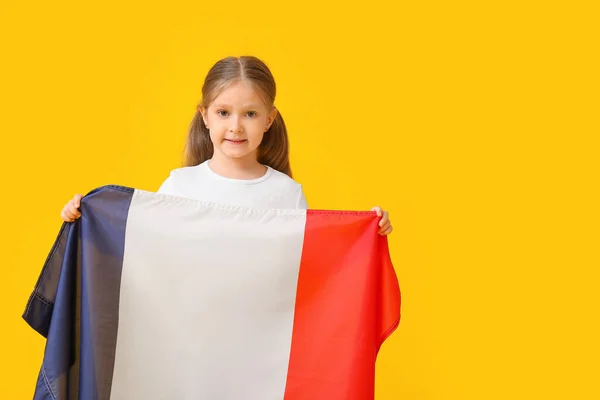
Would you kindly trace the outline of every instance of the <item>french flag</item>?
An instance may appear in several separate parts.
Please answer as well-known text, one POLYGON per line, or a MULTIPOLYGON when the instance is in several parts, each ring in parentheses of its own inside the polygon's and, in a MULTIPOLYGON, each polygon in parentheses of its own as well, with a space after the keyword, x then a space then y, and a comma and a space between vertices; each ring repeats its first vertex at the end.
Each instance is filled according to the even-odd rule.
POLYGON ((288 400, 366 400, 374 398, 375 363, 381 345, 398 326, 400 318, 400 290, 385 236, 378 235, 378 218, 374 212, 323 210, 259 209, 219 205, 116 185, 98 187, 83 198, 81 205, 82 217, 74 223, 63 223, 28 301, 22 318, 47 340, 34 397, 38 400, 167 400, 283 399, 288 400))

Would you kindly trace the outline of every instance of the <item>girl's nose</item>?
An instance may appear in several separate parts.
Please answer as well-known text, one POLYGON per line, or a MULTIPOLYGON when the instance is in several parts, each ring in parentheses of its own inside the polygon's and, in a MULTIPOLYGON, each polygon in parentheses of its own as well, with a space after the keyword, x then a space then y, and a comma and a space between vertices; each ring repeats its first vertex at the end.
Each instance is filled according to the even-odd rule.
POLYGON ((233 116, 233 118, 231 118, 230 123, 229 131, 233 133, 237 133, 241 132, 242 128, 242 123, 241 125, 239 117, 233 116))

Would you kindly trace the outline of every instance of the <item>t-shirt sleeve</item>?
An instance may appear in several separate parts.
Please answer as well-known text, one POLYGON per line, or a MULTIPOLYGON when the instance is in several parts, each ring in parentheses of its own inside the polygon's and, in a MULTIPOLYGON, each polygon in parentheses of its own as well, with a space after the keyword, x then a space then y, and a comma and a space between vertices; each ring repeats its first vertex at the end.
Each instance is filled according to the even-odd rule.
POLYGON ((302 189, 302 186, 300 186, 298 196, 296 208, 299 209, 308 209, 308 205, 307 200, 302 189))
POLYGON ((173 172, 171 172, 171 173, 165 180, 161 185, 157 191, 157 193, 169 194, 170 195, 174 193, 173 176, 173 172))

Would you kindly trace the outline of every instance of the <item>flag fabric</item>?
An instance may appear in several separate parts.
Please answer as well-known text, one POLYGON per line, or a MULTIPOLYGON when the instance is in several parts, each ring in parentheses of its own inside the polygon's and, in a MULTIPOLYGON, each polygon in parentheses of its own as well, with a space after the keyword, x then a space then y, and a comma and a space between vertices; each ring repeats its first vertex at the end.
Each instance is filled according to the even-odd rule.
POLYGON ((374 398, 375 364, 380 347, 400 323, 400 292, 385 236, 378 235, 378 218, 374 212, 323 210, 252 209, 204 202, 110 184, 93 190, 81 200, 82 217, 75 222, 63 224, 47 258, 23 315, 28 324, 47 339, 34 396, 36 400, 64 400, 261 399, 365 400, 374 398))

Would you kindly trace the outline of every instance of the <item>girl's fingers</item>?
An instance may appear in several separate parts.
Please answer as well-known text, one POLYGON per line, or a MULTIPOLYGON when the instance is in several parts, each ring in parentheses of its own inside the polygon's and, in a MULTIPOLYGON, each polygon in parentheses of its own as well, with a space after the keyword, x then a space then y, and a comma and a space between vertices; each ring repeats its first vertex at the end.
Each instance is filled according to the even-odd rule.
POLYGON ((70 220, 74 220, 76 216, 75 215, 70 209, 67 209, 65 213, 68 219, 70 220))
POLYGON ((68 220, 67 222, 71 222, 76 219, 80 217, 80 213, 75 206, 71 200, 63 209, 61 216, 63 216, 63 219, 68 220))
POLYGON ((382 233, 388 230, 391 226, 390 222, 388 220, 388 222, 381 226, 378 232, 381 234, 382 233))
POLYGON ((72 218, 68 215, 67 210, 63 209, 61 213, 61 218, 66 222, 72 222, 72 218))
POLYGON ((71 204, 69 211, 70 211, 72 215, 76 216, 76 215, 80 214, 80 213, 76 205, 75 204, 71 204))
POLYGON ((388 212, 384 211, 381 219, 379 223, 379 226, 382 227, 389 222, 389 216, 388 212))
POLYGON ((377 216, 381 217, 383 213, 383 209, 382 211, 381 207, 377 206, 371 209, 371 211, 376 211, 377 215, 377 216))
POLYGON ((81 204, 81 200, 83 196, 81 194, 77 194, 62 208, 60 215, 63 220, 67 222, 72 222, 82 216, 79 210, 81 204))
POLYGON ((393 229, 394 228, 390 225, 389 225, 384 228, 381 229, 379 233, 381 235, 387 235, 391 233, 393 229))

